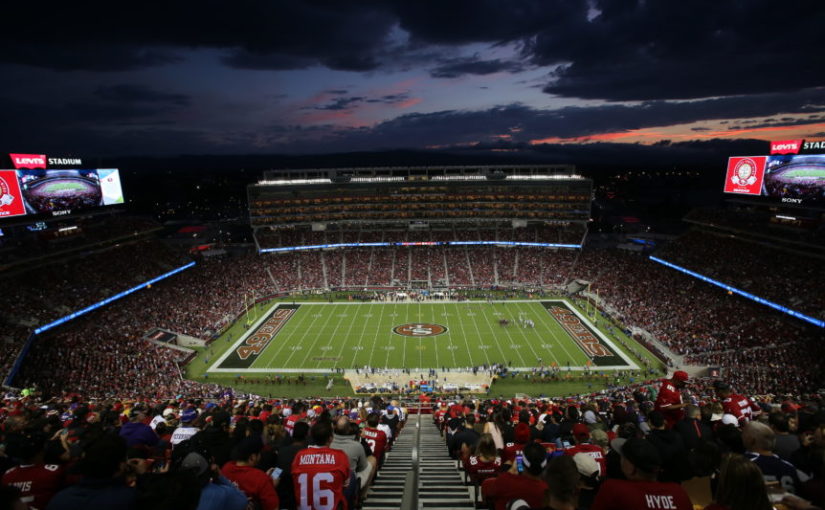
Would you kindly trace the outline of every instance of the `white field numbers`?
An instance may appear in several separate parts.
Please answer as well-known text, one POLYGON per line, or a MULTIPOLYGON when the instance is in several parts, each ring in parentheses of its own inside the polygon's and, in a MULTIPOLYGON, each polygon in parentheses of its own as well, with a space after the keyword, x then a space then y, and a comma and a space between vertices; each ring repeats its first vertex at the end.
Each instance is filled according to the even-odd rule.
POLYGON ((333 474, 320 472, 312 474, 311 489, 311 496, 312 500, 310 503, 310 489, 308 481, 308 473, 301 473, 298 478, 300 503, 300 510, 333 510, 335 498, 333 490, 321 488, 321 483, 326 482, 331 484, 334 480, 333 474))

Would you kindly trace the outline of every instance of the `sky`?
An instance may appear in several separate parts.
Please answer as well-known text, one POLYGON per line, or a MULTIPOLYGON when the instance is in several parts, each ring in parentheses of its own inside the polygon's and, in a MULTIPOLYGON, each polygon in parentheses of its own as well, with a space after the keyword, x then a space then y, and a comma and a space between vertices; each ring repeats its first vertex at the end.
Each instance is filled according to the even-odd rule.
POLYGON ((307 154, 404 149, 463 149, 529 151, 557 144, 621 144, 646 145, 723 139, 776 140, 825 137, 825 4, 820 0, 657 1, 653 0, 362 0, 276 1, 237 0, 109 2, 90 0, 83 2, 17 2, 5 6, 0 43, 0 151, 108 156, 198 154, 307 154))

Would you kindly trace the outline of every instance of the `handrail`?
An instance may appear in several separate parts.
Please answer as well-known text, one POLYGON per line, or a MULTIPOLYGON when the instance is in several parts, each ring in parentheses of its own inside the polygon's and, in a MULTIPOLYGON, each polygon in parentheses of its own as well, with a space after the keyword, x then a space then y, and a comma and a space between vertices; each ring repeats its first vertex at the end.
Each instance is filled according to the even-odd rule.
POLYGON ((405 478, 404 492, 402 498, 400 510, 418 510, 419 474, 419 451, 421 427, 421 404, 419 403, 417 409, 417 416, 415 436, 411 451, 412 468, 405 478))

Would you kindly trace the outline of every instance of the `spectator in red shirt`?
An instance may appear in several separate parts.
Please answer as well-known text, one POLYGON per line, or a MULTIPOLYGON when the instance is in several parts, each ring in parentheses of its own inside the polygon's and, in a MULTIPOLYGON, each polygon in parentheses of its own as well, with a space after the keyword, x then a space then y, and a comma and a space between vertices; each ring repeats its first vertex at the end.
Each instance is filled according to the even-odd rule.
POLYGON ((684 418, 684 413, 683 409, 687 404, 682 402, 681 389, 687 386, 689 378, 688 374, 683 371, 676 371, 670 379, 663 380, 655 404, 655 410, 660 412, 664 415, 666 422, 666 426, 669 430, 678 422, 684 418))
POLYGON ((277 482, 269 476, 272 470, 265 472, 255 467, 260 460, 263 443, 259 436, 249 436, 240 442, 233 450, 233 460, 225 464, 221 471, 225 477, 236 484, 240 490, 262 510, 278 510, 279 502, 275 487, 277 482))
POLYGON ((502 454, 502 460, 505 465, 508 466, 512 465, 515 461, 517 455, 521 455, 525 446, 531 439, 531 431, 529 425, 526 423, 519 423, 515 428, 514 434, 515 438, 515 443, 507 443, 502 454))
POLYGON ((477 444, 474 452, 463 457, 464 468, 472 480, 480 482, 488 478, 495 477, 501 472, 502 464, 502 458, 498 455, 493 437, 488 432, 481 435, 477 444))
POLYGON ((599 469, 598 476, 604 476, 607 471, 605 453, 601 447, 590 443, 591 434, 588 426, 584 424, 580 423, 573 426, 572 431, 575 445, 565 450, 565 455, 574 456, 579 453, 584 453, 591 457, 598 463, 599 469))
POLYGON ((546 482, 541 479, 542 472, 547 463, 545 448, 537 443, 529 443, 524 448, 522 459, 523 467, 523 472, 519 473, 517 469, 517 463, 513 464, 509 471, 502 473, 498 477, 485 480, 482 485, 482 496, 493 505, 494 510, 504 510, 510 501, 522 499, 532 508, 539 508, 543 506, 545 498, 545 492, 548 488, 546 482))
POLYGON ((621 454, 621 469, 628 480, 607 479, 601 486, 590 510, 692 510, 693 506, 686 492, 679 484, 674 483, 656 482, 656 476, 662 462, 655 447, 645 439, 635 438, 625 440, 620 438, 611 442, 611 447, 621 454))
POLYGON ((299 451, 294 458, 291 469, 297 503, 300 510, 313 510, 340 509, 347 510, 348 506, 344 491, 351 478, 350 463, 349 459, 343 451, 335 449, 329 447, 333 439, 333 431, 332 424, 328 421, 320 421, 311 427, 310 434, 313 444, 306 449, 299 451))
POLYGON ((368 415, 367 420, 367 426, 362 429, 361 436, 368 444, 379 466, 383 464, 384 454, 386 450, 387 438, 385 432, 377 428, 380 420, 380 414, 373 412, 368 415))
POLYGON ((61 488, 64 480, 64 470, 62 466, 45 464, 44 459, 46 440, 45 435, 38 431, 30 430, 19 436, 11 436, 17 441, 7 444, 7 453, 22 460, 21 465, 9 469, 2 477, 2 486, 16 486, 21 492, 21 500, 33 509, 45 509, 48 503, 61 488))
POLYGON ((745 424, 762 411, 761 409, 752 402, 750 398, 737 394, 733 393, 728 383, 723 381, 715 381, 714 386, 717 395, 722 401, 724 413, 730 414, 737 418, 740 426, 745 424))

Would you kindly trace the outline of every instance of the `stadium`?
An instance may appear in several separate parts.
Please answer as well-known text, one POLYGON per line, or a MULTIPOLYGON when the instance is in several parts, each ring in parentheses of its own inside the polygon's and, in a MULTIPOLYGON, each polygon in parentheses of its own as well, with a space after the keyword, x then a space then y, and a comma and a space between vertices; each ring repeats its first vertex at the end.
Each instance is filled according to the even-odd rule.
POLYGON ((0 377, 0 510, 825 510, 825 65, 825 3, 624 1, 251 1, 237 2, 6 2, 0 48, 0 377))
MULTIPOLYGON (((292 413, 313 423, 324 413, 365 418, 367 409, 397 409, 424 431, 423 438, 395 423, 398 440, 379 480, 368 477, 352 504, 375 508, 392 507, 386 494, 410 495, 399 483, 418 483, 418 497, 436 507, 461 507, 474 498, 481 505, 484 477, 473 475, 469 465, 446 468, 449 484, 415 468, 403 452, 429 444, 442 454, 457 454, 441 444, 462 415, 508 428, 501 420, 532 423, 559 410, 562 424, 573 408, 605 420, 660 409, 659 382, 688 378, 691 387, 680 397, 711 413, 722 387, 733 387, 747 399, 750 412, 815 408, 823 394, 824 278, 815 257, 796 251, 802 230, 792 233, 771 202, 744 202, 734 196, 724 208, 691 210, 680 235, 662 236, 639 230, 618 235, 600 236, 592 226, 595 185, 570 165, 375 167, 267 171, 246 187, 248 243, 222 241, 214 224, 166 224, 127 212, 119 187, 102 191, 95 171, 83 171, 85 195, 98 197, 55 221, 47 209, 28 210, 6 222, 4 229, 16 243, 3 254, 5 295, 3 367, 10 396, 2 410, 13 415, 27 399, 46 402, 47 417, 83 412, 103 422, 129 406, 147 418, 157 412, 179 424, 187 409, 202 408, 204 418, 226 408, 243 421, 266 414, 275 425, 292 413), (101 194, 120 198, 102 206, 101 194)), ((73 172, 19 171, 20 187, 26 196, 73 172)), ((813 240, 823 230, 794 219, 813 240)))

